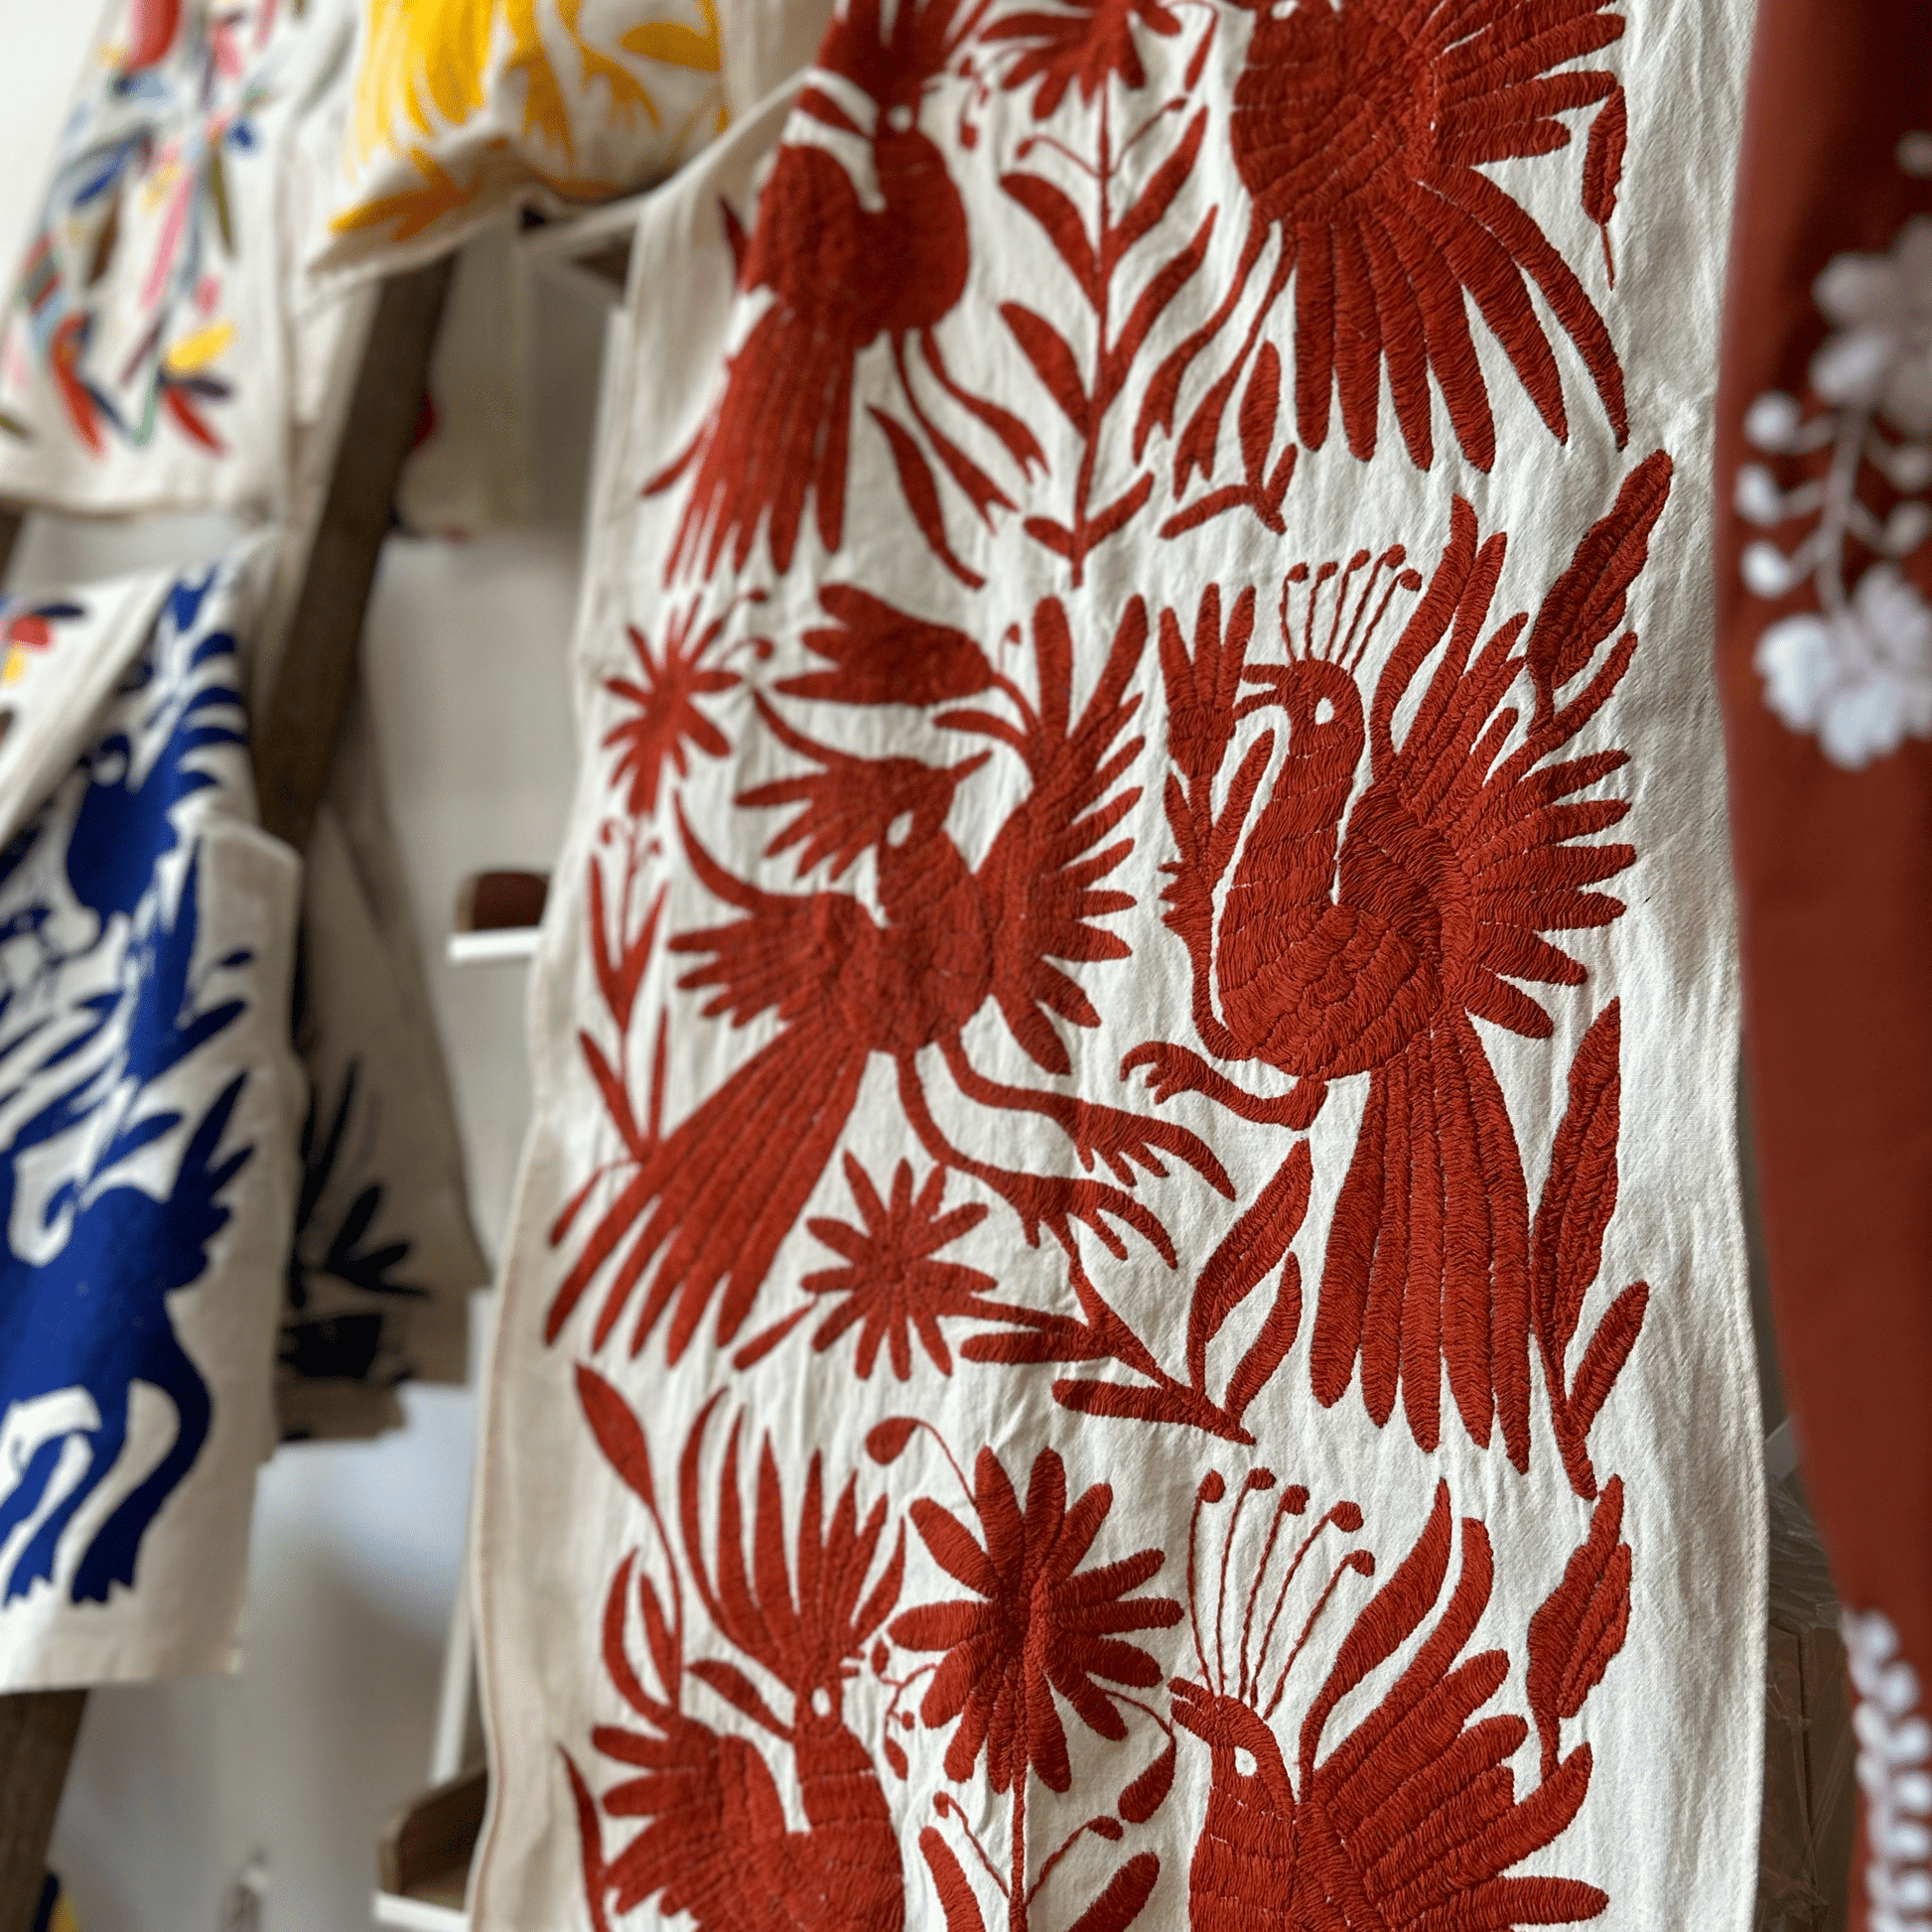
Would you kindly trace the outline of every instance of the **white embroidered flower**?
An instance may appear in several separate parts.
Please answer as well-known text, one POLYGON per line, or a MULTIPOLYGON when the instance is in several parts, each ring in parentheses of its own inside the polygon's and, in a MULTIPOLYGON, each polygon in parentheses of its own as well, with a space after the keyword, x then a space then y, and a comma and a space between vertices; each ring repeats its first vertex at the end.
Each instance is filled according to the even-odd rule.
POLYGON ((1842 1621, 1850 1675, 1857 1697, 1853 1727, 1858 1740, 1857 1777, 1866 1799, 1865 1836, 1869 1861, 1865 1868, 1866 1922, 1871 1932, 1932 1932, 1932 1831, 1926 1822, 1932 1815, 1932 1729, 1921 1711, 1918 1675, 1902 1655, 1899 1633, 1881 1610, 1845 1611, 1842 1621))
POLYGON ((1833 404, 1874 410, 1910 437, 1932 433, 1932 216, 1918 214, 1905 221, 1887 255, 1843 254, 1830 261, 1813 286, 1820 309, 1839 328, 1818 350, 1811 364, 1811 383, 1820 397, 1833 404))
POLYGON ((1869 568, 1855 588, 1849 610, 1836 617, 1810 612, 1787 617, 1768 627, 1758 642, 1753 661, 1765 681, 1767 705, 1791 729, 1816 733, 1825 756, 1841 766, 1855 770, 1897 749, 1907 735, 1932 738, 1932 610, 1915 587, 1888 563, 1869 568))

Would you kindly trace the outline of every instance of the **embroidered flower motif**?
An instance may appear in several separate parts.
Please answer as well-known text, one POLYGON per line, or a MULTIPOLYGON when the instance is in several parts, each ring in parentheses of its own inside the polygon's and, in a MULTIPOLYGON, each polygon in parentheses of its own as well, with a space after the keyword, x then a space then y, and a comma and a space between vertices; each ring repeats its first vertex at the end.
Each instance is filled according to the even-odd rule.
MULTIPOLYGON (((1786 615, 1763 630, 1753 655, 1769 709, 1794 731, 1814 733, 1826 758, 1852 771, 1895 751, 1908 736, 1932 737, 1932 609, 1899 567, 1932 533, 1932 507, 1924 498, 1932 480, 1932 215, 1915 214, 1900 226, 1887 253, 1836 255, 1812 284, 1818 307, 1836 328, 1810 359, 1809 394, 1823 409, 1776 390, 1755 397, 1741 423, 1745 441, 1776 462, 1742 464, 1734 480, 1733 510, 1769 533, 1801 522, 1800 536, 1766 535, 1743 546, 1738 567, 1746 591, 1767 601, 1786 598, 1809 584, 1811 609, 1786 615), (1872 506, 1873 480, 1892 498, 1882 517, 1872 506)), ((1900 143, 1900 164, 1912 173, 1909 145, 1900 143)))
POLYGON ((703 655, 716 637, 724 620, 715 620, 692 644, 696 607, 669 621, 662 658, 655 657, 647 637, 634 626, 625 626, 643 681, 616 678, 607 681, 604 689, 637 707, 634 714, 614 727, 602 741, 604 748, 621 752, 613 774, 615 783, 630 780, 626 808, 634 815, 654 812, 662 767, 668 759, 680 778, 687 774, 687 745, 712 758, 722 757, 730 750, 726 739, 696 701, 734 688, 740 681, 734 672, 703 668, 703 655))
POLYGON ((1135 21, 1163 38, 1179 32, 1179 19, 1159 0, 1067 0, 1062 9, 1017 13, 997 21, 985 31, 987 41, 1016 43, 1023 51, 1004 78, 1006 88, 1019 91, 1037 79, 1032 110, 1036 119, 1045 119, 1059 107, 1069 85, 1077 83, 1083 103, 1090 104, 1109 78, 1117 75, 1129 90, 1144 87, 1148 78, 1131 31, 1135 21))
POLYGON ((1932 611, 1915 587, 1890 564, 1878 564, 1859 581, 1846 608, 1830 616, 1805 611, 1769 625, 1755 648, 1754 663, 1765 681, 1766 704, 1791 729, 1815 733, 1826 756, 1842 767, 1855 770, 1897 749, 1906 736, 1932 737, 1932 611))
POLYGON ((1898 1630, 1881 1611, 1845 1611, 1842 1621, 1850 1674, 1859 1701, 1854 1724, 1860 1745, 1856 1773, 1866 1798, 1865 1837, 1870 1859, 1864 1872, 1870 1926, 1909 1932, 1932 1907, 1932 1873, 1927 1867, 1932 1812, 1932 1735, 1922 1711, 1917 1673, 1902 1655, 1898 1630))
POLYGON ((861 1325, 855 1364, 859 1377, 870 1379, 882 1342, 887 1345, 897 1379, 909 1380, 911 1366, 910 1336, 915 1328, 930 1361, 944 1374, 951 1373, 952 1357, 939 1325, 942 1315, 999 1315, 998 1307, 981 1299, 994 1280, 980 1271, 931 1258, 986 1218, 986 1206, 972 1202, 940 1214, 946 1171, 934 1168, 914 1197, 910 1163, 897 1165, 889 1205, 882 1200, 867 1172, 848 1153, 844 1160, 846 1175, 864 1224, 861 1228, 827 1217, 807 1222, 813 1237, 845 1258, 846 1264, 806 1276, 800 1286, 813 1296, 844 1296, 813 1334, 814 1350, 824 1352, 857 1322, 861 1325))
POLYGON ((1932 216, 1921 214, 1906 220, 1886 255, 1842 254, 1829 263, 1813 285, 1820 311, 1839 329, 1815 354, 1809 372, 1818 396, 1839 407, 1870 410, 1912 437, 1932 433, 1932 216))
POLYGON ((1078 1571, 1113 1503, 1112 1487, 1095 1483, 1068 1508, 1064 1465, 1055 1450, 1042 1450, 1034 1463, 1024 1512, 1007 1473, 991 1449, 982 1449, 975 1469, 974 1505, 985 1537, 985 1548, 952 1516, 925 1498, 912 1504, 912 1519, 934 1560, 978 1597, 917 1606, 895 1619, 889 1634, 907 1649, 945 1651, 921 1705, 920 1718, 931 1729, 958 1721, 944 1759, 949 1778, 968 1779, 983 1748, 994 1790, 1017 1789, 1030 1766, 1054 1792, 1067 1792, 1072 1778, 1055 1692, 1097 1735, 1117 1741, 1127 1736, 1125 1724, 1103 1682, 1145 1690, 1159 1685, 1165 1673, 1152 1655, 1121 1637, 1122 1632, 1173 1627, 1182 1614, 1173 1598, 1131 1596, 1163 1568, 1164 1552, 1151 1548, 1084 1573, 1078 1571))

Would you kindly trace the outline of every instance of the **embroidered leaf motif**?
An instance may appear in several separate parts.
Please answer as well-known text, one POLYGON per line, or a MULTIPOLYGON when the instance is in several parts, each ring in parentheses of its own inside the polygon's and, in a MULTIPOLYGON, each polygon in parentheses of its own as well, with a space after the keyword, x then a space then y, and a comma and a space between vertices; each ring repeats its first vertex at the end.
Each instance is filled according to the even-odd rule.
POLYGON ((868 412, 886 436, 904 498, 923 536, 941 565, 970 590, 984 587, 984 577, 961 562, 948 542, 937 487, 928 462, 914 437, 885 410, 869 404, 868 412))
POLYGON ((1124 1932, 1140 1914, 1158 1880, 1161 1868, 1159 1858, 1149 1852, 1134 1856, 1116 1871, 1100 1894, 1075 1921, 1069 1932, 1124 1932))
POLYGON ((1558 1131, 1531 1240, 1532 1311, 1559 1447, 1574 1488, 1584 1498, 1596 1495, 1596 1480, 1587 1447, 1588 1431, 1638 1337, 1648 1300, 1648 1286, 1637 1282, 1620 1293, 1605 1312, 1587 1344, 1573 1383, 1565 1367, 1587 1296, 1599 1271, 1603 1238, 1616 1204, 1620 1085, 1620 1004, 1613 1000, 1590 1026, 1572 1063, 1567 1110, 1558 1131))
POLYGON ((1586 215, 1597 225, 1602 243, 1606 276, 1613 287, 1616 271, 1607 227, 1615 209, 1627 137, 1627 110, 1625 93, 1619 86, 1605 101, 1592 121, 1587 149, 1581 201, 1586 215))
POLYGON ((1131 1824, 1141 1824, 1152 1818, 1165 1801, 1172 1787, 1176 1763, 1176 1738, 1170 1734, 1158 1756, 1121 1791, 1116 1807, 1122 1819, 1131 1824))
POLYGON ((914 619, 856 586, 833 584, 819 590, 819 604, 832 623, 805 630, 803 644, 835 668, 779 679, 775 689, 788 696, 848 704, 899 704, 927 706, 976 696, 992 688, 995 674, 979 646, 962 631, 914 619))
POLYGON ((1108 269, 1151 231, 1167 213, 1192 174, 1206 129, 1207 113, 1204 107, 1190 120, 1178 144, 1159 165, 1143 190, 1120 218, 1110 238, 1108 269))
POLYGON ((918 1839, 919 1849, 931 1873, 944 1915, 945 1932, 985 1932, 985 1924, 977 1900, 958 1861, 939 1832, 929 1826, 921 1829, 918 1839))
MULTIPOLYGON (((1190 1376, 1197 1386, 1205 1386, 1207 1347, 1231 1313, 1281 1262, 1306 1215, 1312 1173, 1307 1140, 1299 1141, 1287 1160, 1232 1228, 1197 1277, 1188 1317, 1187 1357, 1190 1376)), ((1299 1316, 1299 1289, 1295 1297, 1299 1316)))
POLYGON ((626 1403, 597 1371, 582 1363, 574 1371, 579 1402, 600 1448, 616 1472, 653 1513, 657 1507, 647 1444, 626 1403))
MULTIPOLYGON (((1594 1504, 1587 1537, 1568 1560, 1562 1582, 1533 1615, 1529 1624, 1526 1690, 1541 1746, 1543 1779, 1554 1776, 1559 1759, 1561 1722, 1578 1717, 1588 1692, 1601 1681, 1608 1664, 1621 1648, 1629 1625, 1631 1559, 1629 1544, 1619 1540, 1622 1516, 1622 1480, 1611 1476, 1594 1504)), ((1587 1743, 1575 1754, 1588 1762, 1587 1743)))
POLYGON ((1009 302, 1001 305, 1001 315, 1053 400, 1077 432, 1085 433, 1089 427, 1089 405, 1070 349, 1053 326, 1021 304, 1009 302))
POLYGON ((1062 192, 1038 176, 1017 171, 1001 177, 1001 188, 1038 222, 1090 301, 1097 299, 1102 275, 1077 211, 1062 192))

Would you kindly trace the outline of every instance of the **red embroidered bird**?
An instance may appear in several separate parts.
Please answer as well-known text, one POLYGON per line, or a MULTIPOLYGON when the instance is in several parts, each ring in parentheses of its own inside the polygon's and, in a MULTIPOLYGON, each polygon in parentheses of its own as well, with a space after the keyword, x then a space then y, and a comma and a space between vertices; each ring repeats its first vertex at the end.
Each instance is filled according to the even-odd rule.
MULTIPOLYGON (((921 97, 972 31, 987 0, 901 0, 887 27, 881 0, 850 0, 832 24, 796 112, 808 124, 778 146, 740 272, 740 291, 770 297, 727 366, 722 393, 692 445, 643 490, 654 494, 696 466, 665 574, 696 567, 708 577, 729 545, 733 570, 743 570, 762 522, 775 569, 788 569, 808 496, 814 499, 817 531, 828 552, 841 548, 856 358, 871 343, 888 338, 905 403, 938 459, 983 518, 1012 501, 930 418, 914 391, 906 345, 916 339, 929 376, 946 396, 991 428, 1022 468, 1044 461, 1035 437, 1013 414, 960 388, 951 375, 933 332, 964 293, 971 256, 965 208, 939 146, 917 126, 921 97)), ((902 475, 920 477, 931 499, 919 521, 949 568, 977 585, 946 547, 930 471, 910 432, 886 410, 872 408, 902 475)))
MULTIPOLYGON (((1270 1688, 1269 1650, 1296 1573, 1325 1528, 1360 1529, 1360 1509, 1344 1503, 1324 1516, 1287 1564, 1279 1599, 1259 1631, 1256 1610, 1284 1518, 1307 1507, 1306 1489, 1284 1489, 1247 1596, 1236 1669, 1228 1667, 1218 1614, 1209 1665, 1197 1604, 1193 1622, 1202 1681, 1171 1684, 1174 1722, 1209 1745, 1212 1784, 1189 1871, 1188 1923, 1193 1932, 1385 1932, 1388 1927, 1454 1927, 1459 1932, 1511 1932, 1522 1926, 1570 1924, 1598 1917, 1609 1901, 1602 1889, 1569 1877, 1509 1874, 1511 1867, 1554 1842, 1573 1821, 1587 1797, 1593 1759, 1587 1743, 1556 1762, 1546 1748, 1542 1781, 1519 1801, 1510 1762, 1529 1730, 1517 1715, 1476 1716, 1511 1673, 1506 1651, 1461 1655, 1489 1603, 1494 1566, 1487 1531, 1475 1518, 1461 1519, 1459 1575, 1440 1617, 1379 1701, 1322 1756, 1323 1733, 1339 1705, 1417 1634, 1444 1589, 1453 1538, 1448 1485, 1439 1483, 1432 1512, 1413 1549, 1353 1621, 1300 1725, 1292 1769, 1270 1722, 1333 1592, 1348 1575, 1374 1573, 1368 1553, 1351 1551, 1334 1572, 1270 1688)), ((1624 1624, 1604 1594, 1606 1647, 1576 1631, 1568 1653, 1580 1686, 1572 1715, 1622 1640, 1624 1624)), ((1242 1493, 1273 1485, 1273 1476, 1259 1470, 1242 1493)), ((1202 1499, 1214 1502, 1224 1491, 1210 1475, 1202 1499)), ((1624 1549, 1622 1613, 1627 1617, 1627 1545, 1624 1549)), ((1226 1557, 1218 1608, 1226 1608, 1226 1557)))
POLYGON ((1573 798, 1628 761, 1619 750, 1552 761, 1615 692, 1637 642, 1625 632, 1575 695, 1563 696, 1619 624, 1670 487, 1671 462, 1660 451, 1630 474, 1611 511, 1585 535, 1517 650, 1527 618, 1513 616, 1477 646, 1504 560, 1503 534, 1478 544, 1474 512, 1457 498, 1444 556, 1380 674, 1366 724, 1354 674, 1391 593, 1370 613, 1378 574, 1403 562, 1399 549, 1378 560, 1348 614, 1349 580, 1370 561, 1363 551, 1342 572, 1325 640, 1316 640, 1318 593, 1336 566, 1318 572, 1298 646, 1283 598, 1285 664, 1242 666, 1253 601, 1244 598, 1221 645, 1207 600, 1198 654, 1188 661, 1171 613, 1163 622, 1172 754, 1194 770, 1168 781, 1168 819, 1181 847, 1166 916, 1192 953, 1195 1031, 1217 1060, 1261 1062, 1295 1078, 1289 1094, 1268 1100, 1242 1090, 1188 1047, 1153 1041, 1127 1055, 1122 1074, 1144 1067, 1158 1099, 1191 1088, 1246 1119, 1305 1132, 1334 1079, 1370 1075, 1354 1154, 1333 1215, 1311 1350, 1311 1385, 1324 1406, 1341 1398, 1360 1359, 1363 1399, 1377 1425, 1387 1423, 1399 1384, 1415 1442, 1436 1448, 1443 1369, 1470 1439, 1486 1445, 1494 1419, 1519 1470, 1529 1457, 1528 1195, 1511 1123, 1474 1020, 1535 1039, 1551 1036, 1549 1015, 1510 980, 1577 986, 1586 969, 1542 935, 1607 924, 1622 902, 1590 889, 1633 863, 1630 845, 1575 843, 1621 820, 1627 800, 1573 798), (1249 748, 1218 818, 1203 803, 1240 715, 1279 708, 1288 747, 1267 801, 1248 818, 1275 736, 1249 748), (1523 728, 1506 695, 1526 670, 1535 706, 1523 728), (1263 689, 1237 706, 1229 701, 1242 681, 1263 689), (1368 781, 1350 803, 1366 744, 1368 781))
MULTIPOLYGON (((1225 300, 1200 330, 1176 347, 1149 386, 1137 432, 1137 448, 1155 423, 1170 430, 1184 373, 1230 322, 1272 237, 1279 243, 1272 270, 1239 350, 1196 406, 1176 448, 1176 481, 1211 472, 1218 429, 1243 367, 1293 278, 1295 403, 1301 441, 1311 450, 1324 443, 1336 394, 1350 452, 1365 459, 1375 449, 1384 364, 1396 417, 1414 463, 1432 463, 1431 373, 1465 458, 1486 472, 1495 457, 1495 431, 1466 307, 1471 299, 1552 434, 1567 437, 1562 379, 1532 290, 1579 351, 1620 446, 1628 430, 1622 374, 1606 326, 1574 272, 1523 206, 1483 170, 1492 164, 1560 151, 1572 138, 1560 114, 1605 101, 1604 139, 1622 140, 1621 93, 1611 72, 1566 66, 1616 41, 1624 27, 1607 0, 1303 0, 1291 9, 1240 0, 1256 20, 1233 95, 1230 137, 1234 166, 1252 202, 1247 235, 1225 300)), ((1585 209, 1600 225, 1609 219, 1612 172, 1593 128, 1585 209)))
MULTIPOLYGON (((707 1563, 697 1463, 712 1399, 691 1432, 680 1464, 680 1515, 686 1567, 712 1624, 727 1642, 789 1693, 790 1718, 779 1716, 738 1665, 710 1660, 685 1663, 682 1587, 672 1567, 669 1612, 634 1551, 619 1568, 607 1603, 602 1650, 612 1683, 645 1727, 599 1725, 591 1735, 597 1751, 629 1771, 597 1800, 568 1752, 564 1756, 576 1803, 592 1923, 605 1926, 606 1899, 622 1916, 656 1894, 665 1917, 688 1911, 698 1932, 901 1932, 905 1891, 897 1836, 871 1754, 844 1720, 844 1685, 897 1602, 905 1562, 902 1527, 876 1582, 866 1588, 888 1518, 883 1497, 859 1523, 855 1479, 849 1479, 826 1517, 819 1456, 811 1456, 796 1533, 795 1565, 787 1563, 782 1491, 768 1440, 759 1455, 749 1551, 744 1534, 737 1428, 728 1441, 717 1496, 716 1575, 707 1563), (792 1829, 764 1750, 742 1735, 716 1729, 682 1708, 686 1673, 789 1751, 806 1829, 792 1829), (624 1643, 635 1574, 635 1598, 662 1695, 647 1692, 624 1643), (646 1821, 633 1838, 606 1860, 599 1806, 608 1817, 646 1821)), ((639 1447, 643 1437, 622 1399, 590 1370, 580 1370, 580 1394, 639 1447)), ((667 1565, 670 1541, 657 1522, 667 1565)))
POLYGON ((987 762, 989 750, 951 766, 850 756, 803 737, 760 697, 757 710, 772 737, 815 768, 743 793, 741 807, 798 809, 765 848, 769 857, 797 845, 799 878, 828 861, 834 881, 872 852, 877 914, 854 893, 769 894, 725 870, 684 823, 683 841, 698 882, 742 916, 671 940, 672 950, 705 957, 679 984, 714 991, 704 1012, 742 1025, 770 1010, 784 1029, 641 1159, 559 1287, 545 1330, 553 1340, 596 1275, 625 1242, 593 1334, 600 1346, 655 1260, 633 1333, 634 1353, 675 1299, 666 1349, 676 1361, 717 1294, 719 1342, 730 1342, 833 1153, 875 1054, 892 1061, 904 1117, 932 1160, 981 1181, 1013 1207, 1031 1243, 1043 1227, 1072 1251, 1072 1223, 1086 1223, 1117 1256, 1127 1249, 1108 1218, 1139 1231, 1172 1267, 1175 1254, 1161 1221, 1130 1193, 1138 1167, 1163 1175, 1162 1153, 1186 1161, 1226 1194, 1233 1184, 1196 1136, 1168 1122, 986 1077, 969 1060, 963 1030, 991 1003, 1020 1046, 1048 1074, 1068 1074, 1072 1063, 1047 1015, 1092 1028, 1100 1018, 1084 991, 1055 963, 1124 958, 1127 943, 1095 922, 1135 901, 1100 885, 1131 852, 1131 839, 1105 844, 1141 794, 1120 782, 1144 745, 1122 737, 1141 700, 1127 695, 1149 633, 1147 611, 1138 597, 1126 608, 1094 689, 1076 718, 1070 707, 1075 651, 1062 607, 1049 598, 1034 613, 1036 706, 963 634, 915 620, 853 588, 832 586, 820 598, 835 621, 804 640, 837 668, 781 681, 780 693, 853 704, 944 705, 933 725, 993 742, 1016 756, 1031 785, 973 867, 944 830, 957 787, 987 762), (1062 1130, 1085 1168, 1102 1158, 1122 1186, 1083 1176, 1024 1173, 968 1155, 948 1138, 929 1107, 920 1056, 935 1047, 959 1095, 981 1107, 1040 1113, 1062 1130), (963 701, 1003 697, 1018 721, 963 701))

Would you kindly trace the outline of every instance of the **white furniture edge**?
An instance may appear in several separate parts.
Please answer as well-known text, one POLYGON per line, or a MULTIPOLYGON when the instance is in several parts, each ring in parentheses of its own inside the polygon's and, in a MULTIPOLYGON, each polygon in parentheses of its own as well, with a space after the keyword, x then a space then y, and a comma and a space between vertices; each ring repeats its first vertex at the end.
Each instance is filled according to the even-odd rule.
POLYGON ((466 1911, 378 1890, 373 1895, 373 1916, 375 1925, 397 1932, 468 1932, 470 1921, 466 1911))
POLYGON ((449 963, 456 966, 522 961, 532 958, 537 951, 541 927, 531 926, 489 929, 481 931, 452 933, 448 938, 447 955, 449 963))

